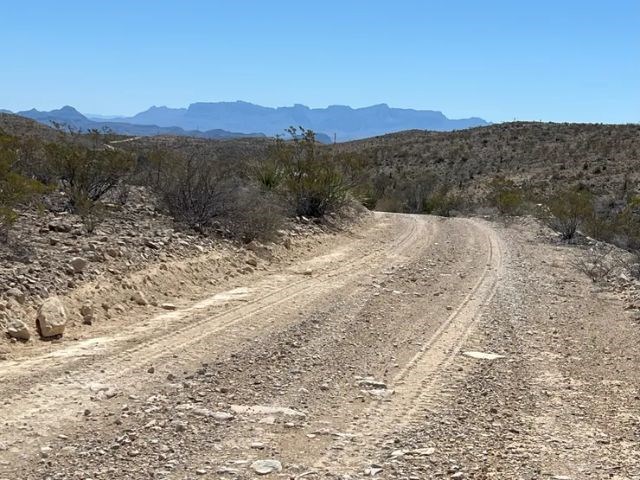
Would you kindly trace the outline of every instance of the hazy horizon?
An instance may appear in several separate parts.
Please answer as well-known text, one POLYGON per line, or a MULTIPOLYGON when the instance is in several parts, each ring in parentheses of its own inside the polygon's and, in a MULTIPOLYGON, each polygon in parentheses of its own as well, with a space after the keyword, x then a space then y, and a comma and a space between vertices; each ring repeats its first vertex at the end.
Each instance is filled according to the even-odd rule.
POLYGON ((630 0, 552 2, 548 0, 527 4, 496 0, 487 2, 462 1, 447 3, 408 1, 393 5, 383 2, 326 2, 310 10, 285 0, 276 5, 254 2, 111 2, 107 9, 75 0, 52 4, 41 0, 5 6, 0 40, 6 45, 18 45, 3 56, 5 74, 0 80, 0 107, 16 112, 33 108, 49 111, 69 104, 87 115, 130 116, 156 105, 178 108, 197 102, 242 101, 272 107, 302 104, 315 108, 344 104, 356 108, 385 103, 391 107, 441 111, 449 118, 480 117, 494 123, 515 120, 605 123, 637 123, 640 119, 640 49, 640 3, 630 0))

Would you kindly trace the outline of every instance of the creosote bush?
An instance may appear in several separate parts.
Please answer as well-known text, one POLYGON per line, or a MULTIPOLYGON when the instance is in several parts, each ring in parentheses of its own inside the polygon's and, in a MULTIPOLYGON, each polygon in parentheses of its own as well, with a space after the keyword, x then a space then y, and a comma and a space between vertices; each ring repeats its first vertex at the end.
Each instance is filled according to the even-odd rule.
POLYGON ((563 240, 568 240, 572 239, 580 226, 589 218, 593 215, 593 196, 587 191, 573 188, 560 191, 553 195, 547 200, 546 205, 549 214, 548 219, 549 224, 552 228, 560 233, 563 240))
POLYGON ((133 166, 133 158, 130 153, 111 147, 105 143, 101 143, 97 137, 91 148, 71 142, 59 142, 47 144, 45 148, 49 158, 49 166, 54 178, 60 182, 68 197, 70 211, 77 212, 78 208, 86 209, 99 200, 106 194, 121 184, 130 172, 133 166))
POLYGON ((271 191, 266 191, 242 176, 239 172, 243 170, 243 166, 237 165, 233 168, 213 161, 209 158, 192 155, 188 157, 168 153, 161 157, 157 153, 151 168, 155 169, 161 162, 160 177, 154 177, 154 187, 160 198, 164 207, 176 221, 202 234, 208 235, 214 233, 248 242, 255 240, 265 241, 275 239, 278 229, 282 228, 286 212, 280 197, 271 191))
POLYGON ((521 188, 517 186, 512 180, 501 177, 496 177, 489 183, 489 192, 487 196, 487 203, 492 207, 496 208, 501 215, 518 215, 524 212, 524 194, 521 188))
POLYGON ((163 158, 163 166, 156 187, 165 207, 175 220, 186 225, 203 234, 210 233, 218 225, 217 221, 222 214, 231 208, 232 199, 233 183, 226 179, 221 167, 205 159, 192 156, 188 158, 173 155, 163 158))
POLYGON ((284 196, 296 215, 312 217, 321 217, 329 212, 337 210, 344 205, 356 184, 355 177, 358 171, 358 162, 354 160, 354 156, 338 155, 318 146, 314 132, 302 128, 298 129, 293 128, 287 129, 291 138, 287 141, 281 138, 277 138, 266 162, 258 168, 256 178, 265 189, 277 192, 284 196))
POLYGON ((20 147, 16 139, 0 131, 0 242, 6 243, 8 239, 9 230, 11 226, 16 220, 18 215, 15 209, 17 206, 32 199, 35 195, 43 193, 45 189, 44 185, 38 181, 26 176, 19 171, 20 147))

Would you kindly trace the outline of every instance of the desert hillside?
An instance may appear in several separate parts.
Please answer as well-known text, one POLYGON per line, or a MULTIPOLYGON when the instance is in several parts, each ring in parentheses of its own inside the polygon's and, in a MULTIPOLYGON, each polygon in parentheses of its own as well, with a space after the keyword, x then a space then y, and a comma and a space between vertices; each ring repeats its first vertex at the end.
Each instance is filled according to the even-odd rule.
POLYGON ((376 175, 406 176, 414 179, 429 171, 459 186, 480 184, 497 176, 510 177, 518 182, 550 187, 581 182, 598 193, 613 192, 622 187, 625 177, 635 179, 640 173, 640 125, 621 125, 515 122, 451 132, 408 131, 337 145, 340 150, 360 153, 366 156, 370 169, 376 175))

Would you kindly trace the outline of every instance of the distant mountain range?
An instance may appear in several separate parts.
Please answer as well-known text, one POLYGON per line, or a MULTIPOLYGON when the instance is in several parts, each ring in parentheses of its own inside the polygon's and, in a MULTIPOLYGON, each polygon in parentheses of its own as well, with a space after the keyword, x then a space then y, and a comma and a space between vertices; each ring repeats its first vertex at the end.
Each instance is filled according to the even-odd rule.
POLYGON ((69 105, 57 110, 47 111, 32 110, 16 112, 17 115, 32 119, 44 124, 49 125, 56 123, 67 125, 80 130, 99 129, 97 130, 107 129, 119 134, 141 136, 164 135, 190 136, 215 139, 223 139, 243 137, 264 137, 263 133, 253 133, 231 132, 220 129, 212 129, 204 131, 190 131, 177 126, 163 126, 144 124, 135 124, 119 120, 94 120, 85 116, 69 105))
POLYGON ((438 111, 391 108, 385 104, 355 109, 348 106, 330 106, 326 108, 312 108, 297 104, 291 107, 265 107, 241 101, 235 102, 195 103, 186 108, 154 107, 130 117, 107 117, 100 115, 86 116, 69 106, 47 112, 35 110, 21 111, 16 114, 47 124, 56 122, 70 125, 78 129, 108 128, 117 133, 142 136, 163 134, 192 136, 208 138, 231 138, 247 136, 269 136, 282 135, 289 126, 299 126, 316 131, 321 141, 330 141, 335 137, 339 141, 365 138, 399 131, 416 129, 439 131, 448 131, 488 125, 482 118, 450 119, 438 111))

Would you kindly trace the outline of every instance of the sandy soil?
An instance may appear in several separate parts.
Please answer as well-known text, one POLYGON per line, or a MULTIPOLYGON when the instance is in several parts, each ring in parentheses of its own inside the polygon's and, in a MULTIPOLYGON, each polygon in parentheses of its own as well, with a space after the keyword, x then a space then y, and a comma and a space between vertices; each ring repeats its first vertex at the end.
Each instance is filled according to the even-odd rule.
POLYGON ((282 262, 222 284, 191 290, 175 311, 152 315, 129 311, 131 318, 95 336, 29 350, 21 357, 0 363, 0 479, 175 479, 254 478, 263 467, 271 478, 472 478, 527 479, 640 478, 640 327, 620 296, 596 285, 571 267, 572 248, 551 244, 534 223, 523 223, 507 227, 477 219, 446 219, 424 216, 378 214, 354 235, 339 235, 316 246, 293 263, 282 262))

